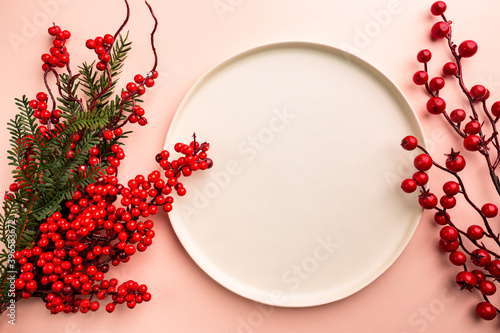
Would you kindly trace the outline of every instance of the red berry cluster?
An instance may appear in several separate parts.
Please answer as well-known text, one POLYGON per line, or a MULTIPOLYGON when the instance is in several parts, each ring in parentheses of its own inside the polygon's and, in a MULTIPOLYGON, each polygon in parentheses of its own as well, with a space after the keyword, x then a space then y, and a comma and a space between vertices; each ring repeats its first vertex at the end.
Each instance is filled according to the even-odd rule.
MULTIPOLYGON (((209 144, 205 142, 200 145, 196 140, 196 136, 194 134, 194 140, 189 145, 178 143, 175 145, 174 150, 184 155, 175 160, 171 161, 168 160, 170 156, 169 152, 165 150, 156 155, 156 160, 165 171, 164 174, 167 180, 164 186, 164 188, 168 195, 174 188, 179 196, 183 196, 186 194, 186 190, 183 185, 178 179, 181 175, 185 177, 191 176, 193 172, 200 170, 205 170, 211 168, 214 162, 208 157, 206 152, 211 148, 209 144)), ((171 200, 167 200, 163 206, 165 211, 170 212, 172 209, 171 203, 173 202, 173 197, 171 200)))
POLYGON ((69 54, 65 46, 66 41, 71 37, 71 33, 67 30, 62 30, 58 25, 52 25, 48 30, 49 35, 54 36, 53 43, 53 47, 50 48, 49 53, 42 54, 41 58, 43 62, 42 69, 44 72, 49 69, 58 67, 61 68, 65 67, 70 61, 69 54))
MULTIPOLYGON (((15 282, 16 289, 21 292, 22 298, 41 297, 52 314, 60 313, 97 311, 100 306, 99 301, 111 296, 112 300, 106 306, 107 312, 112 312, 117 304, 126 303, 129 308, 134 308, 136 304, 152 299, 145 286, 133 281, 124 282, 119 287, 116 279, 105 280, 105 274, 110 270, 110 264, 114 266, 128 262, 137 251, 143 252, 150 246, 155 235, 153 221, 148 218, 156 214, 160 205, 167 212, 172 210, 173 198, 170 194, 174 188, 180 196, 186 195, 186 189, 178 179, 183 176, 190 176, 192 171, 209 169, 214 163, 207 157, 208 143, 198 144, 195 139, 188 145, 178 143, 174 147, 185 156, 169 162, 169 151, 163 150, 156 159, 164 170, 167 180, 162 180, 160 171, 153 171, 145 177, 141 174, 128 181, 127 186, 120 184, 118 178, 114 175, 117 165, 106 175, 101 176, 96 182, 74 192, 72 199, 64 203, 65 209, 54 213, 40 225, 38 238, 34 247, 15 252, 14 256, 21 268, 21 273, 15 282)), ((91 159, 99 153, 97 148, 90 153, 91 159)), ((124 156, 121 148, 116 153, 116 158, 124 156)))
POLYGON ((29 104, 34 111, 33 116, 39 120, 40 124, 45 125, 50 123, 54 124, 58 124, 60 120, 62 111, 58 109, 51 110, 53 111, 48 110, 48 98, 47 94, 43 92, 38 92, 35 99, 31 100, 29 104))
MULTIPOLYGON (((150 88, 154 86, 155 82, 159 75, 157 71, 153 70, 145 77, 140 74, 136 74, 134 78, 134 82, 130 82, 126 85, 126 89, 121 94, 121 105, 123 108, 123 103, 132 100, 136 97, 144 95, 146 92, 146 88, 150 88)), ((140 106, 135 104, 135 100, 131 112, 123 124, 119 125, 122 126, 128 122, 133 123, 137 123, 141 126, 144 126, 148 123, 146 117, 144 117, 146 111, 140 106)), ((116 128, 114 132, 108 131, 104 133, 107 137, 104 137, 109 140, 112 138, 112 134, 116 134, 116 128)))
MULTIPOLYGON (((481 319, 493 320, 500 310, 491 304, 489 297, 496 293, 496 284, 500 279, 500 252, 496 249, 500 247, 500 235, 492 229, 498 213, 498 206, 493 203, 475 204, 467 190, 461 174, 466 165, 465 157, 452 148, 443 165, 437 163, 412 135, 402 139, 402 147, 407 150, 419 149, 422 153, 415 157, 414 164, 417 171, 411 178, 403 180, 401 187, 404 192, 411 193, 421 188, 418 198, 419 203, 423 208, 435 211, 434 220, 436 224, 442 226, 439 233, 439 246, 442 251, 449 254, 449 261, 454 265, 462 268, 454 280, 460 288, 471 291, 477 288, 483 299, 476 307, 476 312, 481 319), (464 229, 455 222, 459 214, 453 219, 449 212, 457 205, 457 196, 461 196, 464 200, 477 214, 478 221, 468 221, 464 229), (427 188, 429 178, 427 173, 433 166, 453 177, 442 185, 443 195, 439 198, 427 188), (472 264, 473 270, 468 269, 472 264)), ((447 7, 444 1, 437 1, 431 7, 431 13, 443 19, 431 27, 431 37, 435 40, 445 39, 454 60, 443 65, 442 70, 443 77, 436 76, 429 80, 429 66, 432 56, 431 52, 425 49, 418 52, 417 61, 425 67, 413 74, 413 81, 416 85, 423 86, 430 97, 427 102, 426 109, 430 114, 442 116, 446 122, 462 140, 463 147, 470 152, 475 152, 483 157, 489 170, 489 175, 496 190, 500 195, 500 182, 495 171, 500 162, 500 145, 496 124, 500 118, 500 101, 492 103, 489 108, 487 102, 490 96, 490 91, 482 85, 478 84, 468 88, 463 81, 462 62, 464 58, 469 58, 476 54, 478 47, 473 40, 465 40, 457 46, 452 40, 451 22, 444 15, 447 7), (445 84, 445 77, 455 79, 469 103, 470 112, 455 107, 449 114, 447 102, 439 95, 445 84), (484 121, 488 122, 492 130, 488 134, 483 125, 484 121)))
POLYGON ((97 56, 98 56, 99 62, 97 62, 96 67, 98 70, 102 71, 106 69, 106 65, 111 61, 110 51, 115 40, 112 34, 105 34, 103 37, 99 36, 94 39, 90 39, 86 41, 86 48, 93 49, 97 56))

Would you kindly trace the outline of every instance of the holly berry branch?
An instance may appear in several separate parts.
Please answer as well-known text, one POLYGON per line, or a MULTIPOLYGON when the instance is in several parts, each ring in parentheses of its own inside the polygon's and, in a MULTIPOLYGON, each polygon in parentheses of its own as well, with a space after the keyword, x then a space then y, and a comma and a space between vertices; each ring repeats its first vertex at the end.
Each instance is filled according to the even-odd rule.
POLYGON ((131 46, 127 35, 120 34, 130 17, 130 7, 125 0, 127 12, 124 22, 114 34, 107 34, 86 41, 87 48, 95 52, 97 59, 91 63, 83 63, 75 75, 71 69, 69 52, 66 45, 72 34, 54 24, 47 31, 53 38, 53 47, 41 57, 45 92, 38 92, 32 101, 25 96, 15 100, 20 112, 8 124, 11 146, 8 153, 14 180, 4 198, 3 212, 0 216, 0 238, 6 247, 0 252, 0 314, 12 307, 15 302, 23 298, 40 297, 52 314, 95 311, 100 307, 99 301, 111 297, 105 308, 109 312, 114 311, 116 305, 126 303, 129 308, 152 298, 146 286, 131 280, 120 283, 114 278, 104 279, 111 267, 128 262, 137 251, 144 252, 152 243, 154 222, 149 218, 157 213, 160 207, 171 212, 174 199, 171 195, 174 191, 180 196, 186 195, 186 190, 179 179, 191 175, 194 171, 209 169, 213 163, 208 157, 209 143, 199 143, 194 135, 190 144, 177 143, 174 148, 182 156, 171 161, 169 152, 164 150, 155 157, 165 176, 165 181, 158 169, 145 176, 139 174, 124 185, 117 179, 118 168, 125 157, 122 140, 130 133, 123 130, 125 125, 137 123, 142 126, 147 124, 141 98, 155 84, 157 60, 154 37, 158 22, 150 5, 146 2, 154 21, 154 27, 151 34, 151 47, 154 57, 152 69, 145 75, 137 74, 117 96, 114 92, 119 75, 131 46), (55 86, 50 87, 48 76, 55 77, 55 86))
MULTIPOLYGON (((434 221, 441 226, 439 245, 442 251, 449 254, 449 260, 452 264, 461 268, 454 279, 461 290, 478 290, 482 300, 476 305, 476 312, 479 317, 486 320, 493 320, 500 311, 491 301, 491 296, 495 294, 500 277, 500 236, 495 229, 495 218, 498 214, 498 207, 493 203, 476 204, 471 194, 467 191, 465 182, 461 174, 466 165, 465 157, 452 148, 443 165, 435 161, 414 136, 407 136, 402 141, 401 146, 407 150, 419 149, 422 153, 415 157, 414 164, 417 171, 411 178, 403 180, 401 187, 404 192, 411 193, 420 188, 419 203, 423 208, 435 211, 434 221), (427 172, 433 166, 448 174, 451 179, 443 184, 443 194, 439 199, 427 186, 429 178, 427 172), (477 215, 476 221, 459 221, 461 215, 451 216, 449 211, 457 205, 456 196, 462 196, 469 207, 473 209, 477 215)), ((417 61, 423 64, 423 69, 416 72, 413 77, 413 81, 416 85, 423 86, 430 97, 426 104, 426 110, 432 115, 441 115, 456 135, 462 139, 464 150, 481 155, 488 169, 492 184, 500 195, 500 183, 496 170, 500 162, 500 145, 498 136, 497 123, 500 118, 500 100, 489 105, 490 92, 487 88, 479 84, 468 87, 464 82, 463 63, 464 59, 474 56, 478 49, 477 43, 471 40, 465 40, 457 46, 452 40, 451 22, 444 15, 448 5, 442 1, 436 1, 431 7, 431 14, 442 19, 431 27, 431 37, 437 41, 445 39, 453 60, 444 64, 442 71, 443 76, 454 79, 468 103, 468 110, 457 108, 448 113, 447 102, 439 95, 447 82, 442 76, 436 76, 429 79, 429 64, 433 54, 425 48, 417 53, 417 61)))

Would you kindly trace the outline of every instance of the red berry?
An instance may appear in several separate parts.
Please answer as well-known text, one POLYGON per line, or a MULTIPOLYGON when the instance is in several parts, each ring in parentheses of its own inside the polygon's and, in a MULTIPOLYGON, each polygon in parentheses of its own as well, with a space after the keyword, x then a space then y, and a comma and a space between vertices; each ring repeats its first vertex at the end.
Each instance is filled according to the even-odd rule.
POLYGON ((184 167, 183 169, 182 167, 182 172, 183 176, 188 177, 192 174, 192 170, 188 167, 184 167))
POLYGON ((480 318, 484 319, 485 320, 492 320, 496 317, 497 313, 496 309, 491 303, 487 302, 481 302, 477 304, 476 308, 476 312, 480 318))
POLYGON ((440 231, 440 238, 444 241, 448 243, 456 241, 458 238, 458 234, 459 236, 457 229, 451 226, 444 226, 440 231))
POLYGON ((456 276, 456 281, 462 288, 463 289, 467 289, 471 290, 476 284, 477 280, 475 276, 475 275, 470 272, 466 271, 460 271, 456 276))
POLYGON ((419 196, 419 205, 425 209, 432 209, 436 207, 438 202, 438 200, 436 196, 434 194, 430 193, 424 193, 419 196))
POLYGON ((110 303, 106 305, 106 311, 110 313, 114 311, 115 309, 115 305, 114 303, 110 303))
POLYGON ((486 280, 482 280, 484 281, 479 282, 479 286, 478 286, 481 293, 487 296, 490 296, 496 293, 496 287, 494 283, 490 281, 486 280))
POLYGON ((429 113, 436 115, 440 114, 444 112, 446 108, 446 103, 443 98, 437 97, 431 97, 428 101, 426 105, 426 108, 429 113))
POLYGON ((56 39, 61 40, 67 39, 65 37, 65 35, 63 31, 60 32, 56 34, 56 39))
POLYGON ((32 100, 29 102, 29 106, 33 109, 37 109, 38 105, 38 101, 36 100, 32 100))
POLYGON ((445 38, 450 32, 450 25, 446 22, 442 22, 442 21, 434 24, 431 29, 431 34, 432 38, 437 39, 445 38))
POLYGON ((140 117, 144 116, 145 112, 145 110, 143 108, 139 107, 138 107, 134 109, 135 116, 136 114, 139 118, 140 117))
POLYGON ((103 138, 106 140, 111 140, 113 137, 113 132, 109 130, 106 130, 103 134, 103 138))
POLYGON ((476 265, 476 266, 483 267, 487 266, 491 261, 491 257, 489 253, 486 250, 482 249, 477 249, 473 251, 471 255, 471 259, 472 263, 476 265))
POLYGON ((99 36, 93 39, 95 40, 95 41, 97 45, 98 45, 102 46, 104 42, 103 37, 99 36))
POLYGON ((496 217, 498 213, 498 209, 497 206, 491 203, 486 203, 488 204, 484 204, 481 209, 481 212, 485 217, 490 218, 496 217))
POLYGON ((134 76, 134 79, 135 83, 140 84, 142 84, 144 80, 144 77, 142 75, 138 74, 134 76))
POLYGON ((94 50, 97 55, 101 55, 105 53, 106 50, 105 49, 102 45, 97 44, 97 45, 94 50))
POLYGON ((134 83, 133 82, 129 82, 126 86, 127 91, 132 94, 136 92, 137 90, 137 85, 134 83))
POLYGON ((445 80, 441 77, 435 77, 431 79, 429 83, 429 88, 434 91, 438 91, 442 89, 445 85, 445 80))
MULTIPOLYGON (((49 35, 54 36, 58 33, 58 31, 57 26, 52 26, 48 28, 48 31, 49 35)), ((60 32, 60 29, 59 30, 60 32)))
POLYGON ((136 248, 132 245, 129 245, 125 247, 123 251, 128 255, 132 255, 136 252, 136 248))
POLYGON ((146 93, 146 89, 144 85, 140 84, 138 87, 138 89, 137 94, 140 95, 144 95, 146 93))
POLYGON ((65 64, 69 63, 69 56, 65 54, 60 54, 62 55, 59 55, 58 59, 60 63, 65 64))
POLYGON ((53 43, 52 41, 54 47, 61 48, 63 45, 63 41, 59 39, 55 39, 54 41, 53 39, 53 43))
POLYGON ((425 171, 429 170, 432 166, 433 161, 432 160, 431 156, 427 154, 420 154, 416 156, 414 160, 414 165, 417 169, 421 171, 425 171))
POLYGON ((496 278, 500 277, 500 260, 496 259, 498 260, 494 260, 488 265, 487 269, 492 276, 496 278))
POLYGON ((450 253, 449 258, 450 262, 454 265, 459 266, 464 265, 467 259, 466 255, 463 252, 459 251, 455 251, 450 253))
POLYGON ((470 93, 475 99, 479 99, 479 100, 483 99, 486 95, 487 93, 487 89, 482 85, 475 85, 471 88, 470 93))
POLYGON ((107 63, 111 60, 111 56, 107 53, 104 53, 100 55, 99 58, 103 63, 107 63))
POLYGON ((491 107, 491 111, 494 116, 499 117, 500 117, 500 101, 498 101, 494 103, 493 104, 491 107))
POLYGON ((456 206, 456 198, 452 196, 449 196, 445 195, 440 198, 440 202, 441 206, 445 209, 450 209, 456 206))
POLYGON ((458 67, 456 64, 452 62, 447 62, 443 67, 443 73, 446 75, 455 75, 458 71, 458 67))
POLYGON ((146 87, 153 87, 155 83, 154 79, 153 78, 150 78, 146 79, 145 83, 146 87))
POLYGON ((478 240, 482 238, 484 234, 484 231, 482 227, 477 225, 472 225, 468 227, 467 232, 467 236, 472 239, 474 240, 478 240))
POLYGON ((475 135, 468 135, 463 141, 463 145, 466 150, 471 151, 478 151, 481 146, 481 139, 479 136, 475 135))
POLYGON ((485 280, 486 278, 486 276, 482 270, 477 270, 477 269, 470 272, 475 276, 478 283, 485 280))
POLYGON ((122 91, 121 95, 120 95, 123 100, 126 100, 130 99, 131 95, 131 93, 127 91, 122 91))
POLYGON ((450 217, 448 213, 443 213, 445 212, 437 211, 434 216, 434 220, 437 224, 442 225, 447 225, 450 218, 450 217))
POLYGON ((56 109, 52 112, 52 116, 57 119, 58 118, 60 118, 62 113, 62 111, 58 109, 56 109))
POLYGON ((459 45, 458 49, 459 55, 466 58, 474 56, 475 55, 478 49, 477 43, 471 40, 466 40, 459 45))
POLYGON ((41 100, 38 104, 38 109, 39 111, 43 111, 47 109, 47 103, 45 102, 41 102, 41 100))
POLYGON ((432 57, 432 56, 431 52, 427 49, 422 49, 424 50, 419 51, 417 55, 417 61, 421 63, 426 63, 430 61, 432 57))
POLYGON ((98 164, 99 163, 99 159, 96 157, 91 157, 90 159, 89 157, 88 163, 89 165, 94 166, 98 164))
POLYGON ((47 102, 48 98, 47 94, 46 94, 43 92, 39 92, 38 94, 37 92, 36 99, 40 102, 47 102))
POLYGON ((465 167, 466 166, 466 162, 462 155, 457 155, 455 156, 449 156, 446 161, 446 167, 452 172, 458 172, 462 171, 465 167))
POLYGON ((456 251, 459 247, 459 242, 458 240, 450 243, 445 242, 442 240, 439 241, 439 246, 442 251, 445 252, 451 252, 456 251))
POLYGON ((106 64, 100 61, 96 64, 96 68, 101 71, 104 71, 106 68, 106 64))
POLYGON ((415 173, 414 173, 412 177, 412 178, 419 186, 423 186, 427 184, 429 179, 428 175, 424 172, 419 171, 415 173))
POLYGON ((407 193, 411 193, 415 191, 417 187, 417 182, 412 179, 404 179, 401 185, 402 190, 407 193))
POLYGON ((428 76, 427 72, 423 71, 417 71, 413 76, 413 82, 417 85, 424 85, 428 80, 428 76))
MULTIPOLYGON (((460 109, 456 109, 451 112, 450 117, 451 120, 456 123, 460 123, 464 121, 466 117, 466 114, 464 110, 460 109)), ((499 112, 500 110, 500 103, 499 105, 499 112)))
POLYGON ((443 186, 443 191, 444 191, 446 195, 451 196, 455 195, 460 191, 460 187, 458 183, 454 181, 447 181, 443 186))
POLYGON ((440 16, 441 15, 446 11, 447 7, 446 3, 443 1, 436 1, 436 2, 432 4, 431 9, 430 9, 432 14, 436 16, 440 16))
POLYGON ((107 34, 105 35, 104 35, 103 39, 103 43, 110 45, 113 44, 114 40, 114 38, 111 34, 107 34))
POLYGON ((467 134, 476 134, 480 132, 481 130, 481 124, 477 121, 474 120, 469 122, 465 125, 465 129, 464 129, 467 134))
POLYGON ((20 290, 24 288, 26 284, 27 283, 23 280, 19 278, 15 280, 14 285, 16 289, 20 290))
POLYGON ((46 110, 44 110, 41 114, 41 118, 47 120, 51 118, 52 114, 50 111, 46 110))
POLYGON ((467 271, 462 271, 457 274, 456 279, 456 283, 462 288, 460 289, 465 289, 472 290, 475 286, 477 282, 476 277, 471 273, 467 271))
POLYGON ((51 55, 46 53, 41 56, 41 60, 45 63, 47 63, 51 56, 51 55))
POLYGON ((32 281, 27 282, 25 286, 26 291, 30 293, 32 293, 37 290, 38 285, 36 281, 34 280, 30 280, 32 281))
POLYGON ((157 79, 159 75, 159 73, 155 70, 150 73, 152 73, 152 77, 153 79, 157 79))
POLYGON ((418 140, 413 136, 407 136, 402 140, 401 145, 405 150, 409 150, 410 151, 415 149, 418 145, 418 140))

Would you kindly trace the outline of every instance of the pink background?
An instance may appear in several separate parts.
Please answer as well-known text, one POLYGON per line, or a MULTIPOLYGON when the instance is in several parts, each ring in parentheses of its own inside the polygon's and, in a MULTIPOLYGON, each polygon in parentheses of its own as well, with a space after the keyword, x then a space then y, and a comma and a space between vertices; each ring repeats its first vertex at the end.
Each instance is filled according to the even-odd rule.
MULTIPOLYGON (((51 316, 40 300, 21 301, 17 308, 16 326, 8 325, 6 318, 0 318, 0 332, 130 332, 139 329, 146 332, 398 332, 446 332, 495 331, 500 328, 498 321, 484 322, 477 319, 472 312, 481 296, 459 291, 452 282, 457 271, 437 249, 439 227, 432 222, 432 214, 425 213, 411 242, 393 266, 372 284, 347 299, 318 307, 293 309, 264 306, 231 293, 208 277, 188 256, 178 241, 165 214, 156 216, 156 238, 153 246, 144 254, 137 255, 131 262, 114 270, 113 275, 122 280, 133 279, 147 284, 153 294, 153 300, 130 311, 122 305, 111 315, 102 310, 95 313, 51 316)), ((160 78, 155 87, 147 93, 144 106, 150 124, 144 128, 137 128, 126 147, 127 158, 119 173, 124 181, 139 172, 147 173, 155 167, 154 155, 162 149, 168 127, 177 107, 188 90, 205 71, 231 55, 249 48, 274 41, 295 40, 314 41, 345 48, 368 60, 388 75, 406 94, 422 122, 430 149, 438 156, 448 151, 450 146, 461 147, 440 118, 432 117, 425 112, 426 95, 411 83, 411 76, 419 67, 414 55, 422 48, 430 48, 437 60, 430 63, 431 71, 438 76, 442 65, 448 58, 443 41, 431 43, 428 31, 435 20, 427 11, 433 1, 385 0, 344 1, 334 0, 203 0, 150 0, 161 23, 156 38, 159 57, 160 78)), ((52 20, 73 35, 68 45, 74 64, 93 59, 93 53, 84 48, 85 39, 114 32, 124 18, 124 4, 119 0, 81 2, 72 0, 3 1, 0 28, 2 43, 0 56, 1 88, 3 98, 0 132, 0 164, 7 166, 6 151, 8 144, 6 122, 17 113, 13 99, 26 94, 31 98, 43 88, 40 55, 49 49, 49 39, 46 30, 52 20)), ((479 44, 479 55, 465 62, 466 84, 483 83, 490 89, 493 101, 500 93, 500 72, 495 64, 500 50, 496 32, 500 30, 500 22, 497 18, 500 5, 492 0, 477 2, 458 0, 451 2, 447 17, 453 21, 455 42, 474 38, 479 44)), ((145 73, 150 69, 152 57, 149 47, 149 35, 152 23, 143 1, 131 0, 132 15, 128 26, 134 46, 123 72, 122 86, 137 73, 145 73)), ((474 178, 470 190, 479 202, 496 195, 490 186, 486 180, 474 178)), ((453 107, 465 106, 464 101, 456 96, 452 87, 445 95, 453 107)), ((431 174, 431 187, 438 189, 446 178, 435 170, 431 174)), ((10 183, 9 168, 3 167, 0 188, 7 188, 10 183)), ((411 173, 404 170, 405 161, 394 161, 401 164, 403 172, 398 177, 406 177, 411 173)), ((470 160, 467 176, 474 176, 474 164, 470 160)), ((467 216, 468 211, 456 208, 454 214, 467 216)))

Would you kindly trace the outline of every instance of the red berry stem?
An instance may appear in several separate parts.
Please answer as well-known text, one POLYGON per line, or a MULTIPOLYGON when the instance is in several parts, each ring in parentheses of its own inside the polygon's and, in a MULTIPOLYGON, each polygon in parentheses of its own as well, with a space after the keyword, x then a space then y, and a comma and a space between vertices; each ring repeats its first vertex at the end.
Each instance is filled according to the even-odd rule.
MULTIPOLYGON (((126 96, 122 96, 120 100, 118 115, 99 131, 99 135, 103 135, 105 131, 109 130, 113 131, 124 126, 136 116, 133 112, 120 123, 118 122, 122 119, 126 102, 132 99, 132 110, 136 110, 136 106, 134 97, 142 94, 140 89, 136 89, 135 91, 131 90, 126 96)), ((148 86, 148 82, 155 79, 158 75, 156 71, 158 60, 154 39, 158 24, 158 21, 150 4, 146 0, 145 2, 155 23, 151 35, 151 47, 154 57, 153 67, 146 77, 138 82, 144 89, 144 85, 148 86)), ((125 0, 127 4, 127 17, 118 32, 121 30, 128 20, 129 10, 127 1, 125 0)), ((147 123, 147 120, 143 116, 138 116, 143 123, 147 123)), ((111 84, 111 76, 109 73, 110 81, 108 88, 111 84)), ((110 71, 108 67, 106 71, 110 71)))
MULTIPOLYGON (((430 89, 428 81, 426 81, 424 85, 428 94, 434 97, 438 97, 439 95, 439 91, 435 91, 435 92, 430 89)), ((426 61, 424 64, 424 72, 428 74, 428 64, 426 61)))
POLYGON ((44 73, 43 77, 45 86, 52 102, 52 110, 53 112, 56 108, 56 101, 49 84, 48 83, 47 77, 49 73, 53 73, 56 79, 56 84, 59 90, 60 95, 64 98, 64 96, 62 93, 60 86, 59 76, 55 70, 49 67, 44 73))
POLYGON ((130 8, 127 0, 124 0, 126 7, 126 16, 123 23, 122 24, 115 33, 113 38, 115 42, 119 36, 121 32, 128 22, 130 17, 130 8))
POLYGON ((157 69, 158 58, 155 46, 154 40, 154 36, 156 32, 158 24, 158 21, 151 6, 150 5, 146 0, 145 2, 155 22, 154 27, 151 33, 151 45, 154 56, 154 63, 153 67, 148 75, 150 77, 151 77, 153 72, 157 69))
MULTIPOLYGON (((94 110, 100 99, 104 94, 110 90, 113 84, 113 80, 110 69, 110 65, 107 61, 105 64, 105 74, 106 72, 108 82, 107 86, 98 93, 96 93, 93 97, 88 103, 89 106, 88 109, 90 111, 94 110)), ((116 41, 119 36, 121 32, 128 22, 130 17, 130 8, 127 0, 124 0, 126 7, 126 16, 123 22, 116 32, 113 37, 113 42, 109 46, 105 48, 106 54, 110 52, 114 45, 114 41, 116 41)))

